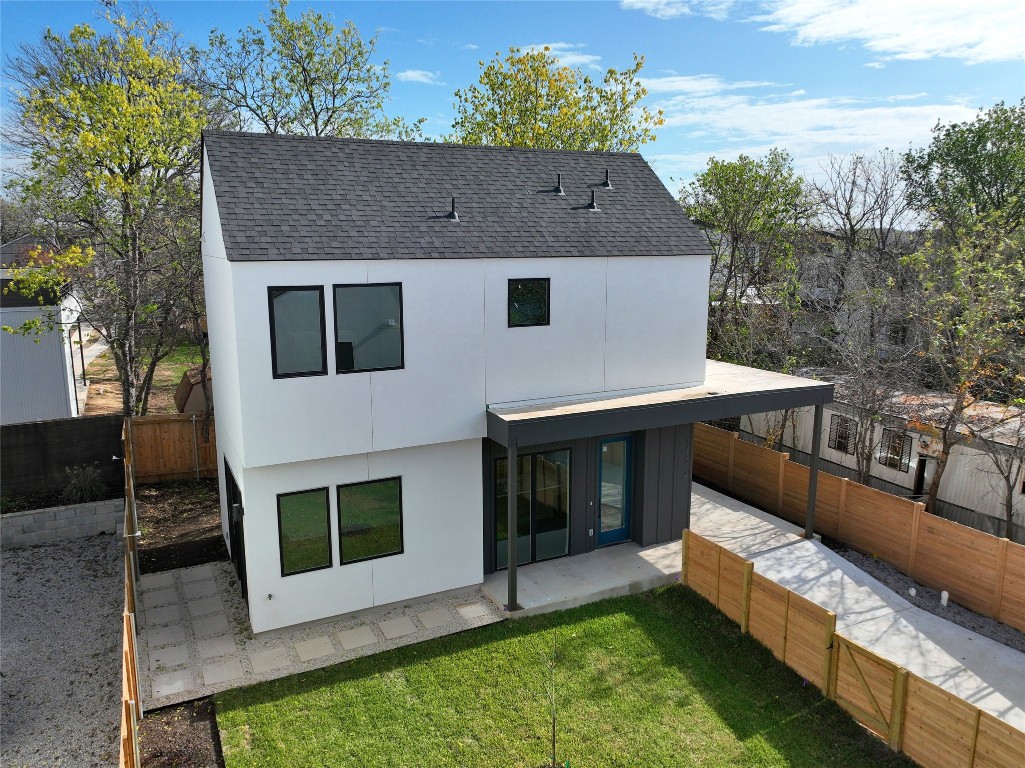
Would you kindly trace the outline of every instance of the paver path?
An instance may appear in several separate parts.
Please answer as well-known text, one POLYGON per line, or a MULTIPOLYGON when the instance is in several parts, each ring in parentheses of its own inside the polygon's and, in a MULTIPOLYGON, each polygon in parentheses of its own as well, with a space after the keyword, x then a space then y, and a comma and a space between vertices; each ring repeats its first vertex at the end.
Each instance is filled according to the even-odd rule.
POLYGON ((691 528, 697 533, 753 561, 755 571, 836 614, 838 633, 1014 726, 1025 731, 1025 654, 978 634, 918 608, 817 541, 806 540, 796 533, 796 527, 709 489, 695 485, 691 528))
POLYGON ((221 562, 144 576, 140 579, 141 627, 139 634, 140 681, 145 708, 153 709, 265 680, 275 679, 502 620, 503 616, 476 588, 448 593, 414 602, 367 610, 294 630, 279 630, 254 636, 251 631, 238 583, 229 562, 221 562))

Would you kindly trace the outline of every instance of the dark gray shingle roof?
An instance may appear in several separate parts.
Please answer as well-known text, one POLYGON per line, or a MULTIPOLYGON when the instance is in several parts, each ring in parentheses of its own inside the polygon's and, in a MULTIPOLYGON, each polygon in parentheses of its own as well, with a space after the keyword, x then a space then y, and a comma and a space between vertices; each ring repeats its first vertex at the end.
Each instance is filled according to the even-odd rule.
POLYGON ((683 255, 708 253, 708 243, 639 154, 572 152, 402 142, 207 132, 203 136, 229 261, 284 260, 683 255), (446 218, 455 195, 460 222, 446 218), (586 209, 595 189, 599 213, 586 209), (560 172, 565 196, 553 193, 560 172), (602 188, 608 168, 613 189, 602 188))

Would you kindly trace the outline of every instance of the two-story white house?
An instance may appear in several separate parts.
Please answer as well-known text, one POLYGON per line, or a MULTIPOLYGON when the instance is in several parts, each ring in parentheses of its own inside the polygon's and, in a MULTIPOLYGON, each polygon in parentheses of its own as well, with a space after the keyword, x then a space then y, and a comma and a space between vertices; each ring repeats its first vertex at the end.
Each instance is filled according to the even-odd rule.
POLYGON ((646 545, 678 539, 689 521, 691 424, 702 419, 830 402, 833 385, 705 361, 709 252, 706 240, 638 154, 571 152, 208 132, 203 145, 202 243, 221 474, 224 531, 247 597, 253 630, 259 632, 481 583, 486 573, 507 569, 511 607, 516 608, 516 567, 624 542, 646 545))

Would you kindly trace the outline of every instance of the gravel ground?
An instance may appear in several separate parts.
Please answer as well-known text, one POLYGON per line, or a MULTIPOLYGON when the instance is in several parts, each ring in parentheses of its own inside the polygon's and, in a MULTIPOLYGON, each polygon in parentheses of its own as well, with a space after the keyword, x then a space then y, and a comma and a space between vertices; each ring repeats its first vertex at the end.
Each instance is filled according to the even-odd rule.
POLYGON ((870 575, 917 607, 941 617, 949 621, 1021 652, 1025 653, 1025 634, 1011 627, 980 615, 950 601, 946 607, 940 605, 940 592, 919 584, 909 577, 881 560, 844 548, 835 548, 836 553, 870 575), (912 597, 908 591, 913 587, 917 594, 912 597))
POLYGON ((3 549, 0 573, 0 614, 2 698, 2 738, 0 742, 0 764, 13 768, 53 766, 109 766, 117 763, 120 691, 121 621, 123 602, 121 538, 104 533, 93 537, 31 547, 3 549))

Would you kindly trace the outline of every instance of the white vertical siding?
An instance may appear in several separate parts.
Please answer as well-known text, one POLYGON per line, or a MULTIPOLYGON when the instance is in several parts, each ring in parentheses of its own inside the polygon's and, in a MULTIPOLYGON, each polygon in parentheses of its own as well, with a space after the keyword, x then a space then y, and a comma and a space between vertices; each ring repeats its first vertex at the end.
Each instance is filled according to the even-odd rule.
MULTIPOLYGON (((55 329, 40 336, 22 336, 0 331, 0 423, 6 424, 75 417, 73 382, 69 393, 71 378, 68 343, 60 330, 55 329)), ((41 316, 45 311, 32 307, 8 307, 0 310, 0 324, 16 328, 28 320, 41 316)))

